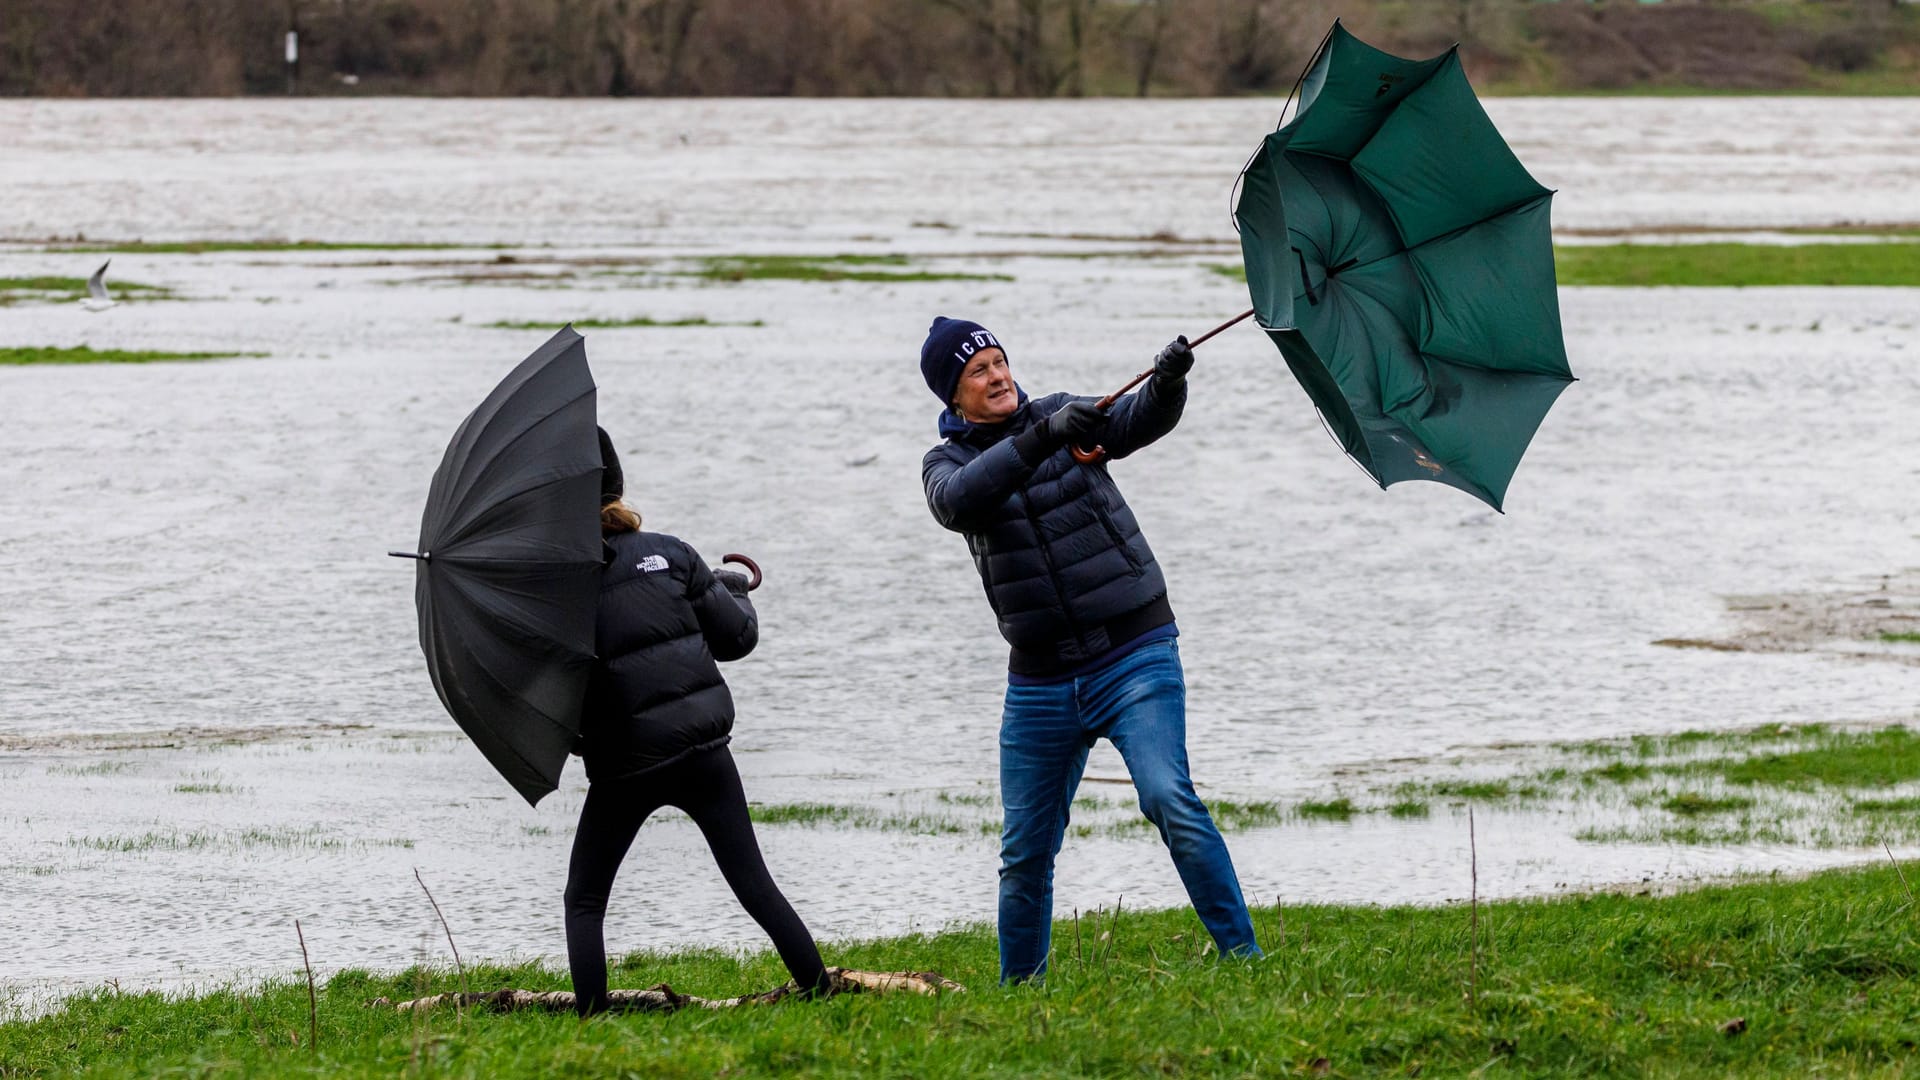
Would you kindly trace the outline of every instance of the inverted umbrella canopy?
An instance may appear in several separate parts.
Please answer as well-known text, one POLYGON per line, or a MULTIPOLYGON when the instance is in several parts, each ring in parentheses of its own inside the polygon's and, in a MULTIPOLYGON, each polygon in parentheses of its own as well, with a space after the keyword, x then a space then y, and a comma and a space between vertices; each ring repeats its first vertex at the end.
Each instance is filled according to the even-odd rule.
POLYGON ((1493 126, 1467 82, 1456 48, 1430 60, 1404 60, 1368 46, 1336 24, 1302 81, 1301 103, 1292 121, 1267 137, 1244 171, 1236 212, 1251 297, 1262 325, 1346 452, 1382 487, 1414 478, 1457 486, 1501 510, 1508 483, 1536 429, 1561 391, 1572 382, 1560 324, 1549 222, 1550 191, 1531 178, 1493 126))
POLYGON ((555 788, 578 729, 583 696, 592 661, 602 547, 598 513, 602 462, 597 432, 595 386, 587 365, 583 339, 568 326, 520 363, 459 426, 432 480, 417 553, 401 553, 417 558, 416 598, 421 642, 434 686, 448 711, 491 763, 532 805, 555 788))

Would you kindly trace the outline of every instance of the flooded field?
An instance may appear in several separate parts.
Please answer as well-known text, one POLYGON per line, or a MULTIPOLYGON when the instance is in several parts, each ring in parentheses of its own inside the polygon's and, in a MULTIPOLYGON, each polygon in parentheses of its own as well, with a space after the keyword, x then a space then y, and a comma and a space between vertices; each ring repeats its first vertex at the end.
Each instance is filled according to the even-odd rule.
MULTIPOLYGON (((0 366, 0 722, 0 1006, 106 980, 177 985, 297 970, 296 916, 322 970, 448 960, 414 868, 432 885, 466 956, 560 956, 559 896, 582 777, 529 810, 458 735, 433 695, 415 640, 411 567, 383 554, 412 543, 431 470, 465 411, 548 331, 492 325, 600 320, 585 331, 602 407, 647 526, 762 562, 762 647, 727 672, 741 710, 734 743, 751 797, 771 808, 824 803, 865 824, 767 823, 761 837, 776 876, 817 935, 840 939, 993 917, 995 739, 1005 656, 962 543, 927 516, 918 477, 937 411, 916 370, 918 343, 933 314, 968 315, 996 329, 1030 392, 1110 390, 1176 333, 1196 333, 1245 308, 1226 211, 1234 171, 1272 120, 1273 102, 0 103, 11 146, 0 166, 0 278, 85 277, 105 255, 64 250, 73 240, 406 242, 502 246, 417 250, 128 251, 112 256, 117 280, 163 289, 98 315, 31 295, 0 305, 0 344, 256 354, 190 363, 0 366)), ((1281 807, 1363 792, 1350 781, 1531 744, 1696 730, 1920 720, 1920 646, 1892 633, 1866 647, 1673 648, 1655 641, 1749 641, 1738 597, 1864 594, 1919 562, 1920 289, 1586 289, 1560 294, 1575 384, 1547 418, 1498 515, 1450 488, 1405 484, 1383 493, 1343 459, 1268 342, 1247 328, 1205 346, 1180 431, 1115 471, 1167 571, 1187 665, 1193 769, 1210 801, 1281 807)), ((1493 101, 1490 108, 1571 229, 1631 230, 1920 222, 1920 101, 1493 101)), ((1441 902, 1467 893, 1465 799, 1437 799, 1426 817, 1258 815, 1228 837, 1250 898, 1441 902)), ((1506 895, 1859 861, 1879 848, 1575 841, 1604 823, 1549 807, 1476 806, 1481 890, 1506 895)), ((759 947, 687 821, 650 823, 624 869, 607 926, 614 952, 692 942, 759 947)), ((1123 766, 1103 744, 1059 872, 1059 908, 1184 902, 1164 850, 1127 820, 1123 766)))

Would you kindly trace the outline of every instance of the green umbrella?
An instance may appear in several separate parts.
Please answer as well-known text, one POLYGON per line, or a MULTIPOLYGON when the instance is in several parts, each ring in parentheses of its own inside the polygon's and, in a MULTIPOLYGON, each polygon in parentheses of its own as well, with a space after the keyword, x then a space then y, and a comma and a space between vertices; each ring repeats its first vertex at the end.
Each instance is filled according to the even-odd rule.
POLYGON ((1419 62, 1388 55, 1361 42, 1336 23, 1302 80, 1300 105, 1292 121, 1268 136, 1245 168, 1236 209, 1250 293, 1260 322, 1342 446, 1381 487, 1409 479, 1433 480, 1463 489, 1499 510, 1512 474, 1542 418, 1572 379, 1559 318, 1549 219, 1550 192, 1528 175, 1486 115, 1463 73, 1457 49, 1419 62))

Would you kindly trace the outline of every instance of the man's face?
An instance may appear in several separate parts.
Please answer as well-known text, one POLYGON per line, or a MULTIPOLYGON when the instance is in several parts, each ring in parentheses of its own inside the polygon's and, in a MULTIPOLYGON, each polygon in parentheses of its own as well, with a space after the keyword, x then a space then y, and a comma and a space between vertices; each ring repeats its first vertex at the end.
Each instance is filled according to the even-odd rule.
POLYGON ((1010 417, 1018 408, 1018 396, 1005 353, 999 347, 987 347, 974 354, 964 368, 955 392, 953 404, 964 419, 976 423, 997 423, 1010 417))

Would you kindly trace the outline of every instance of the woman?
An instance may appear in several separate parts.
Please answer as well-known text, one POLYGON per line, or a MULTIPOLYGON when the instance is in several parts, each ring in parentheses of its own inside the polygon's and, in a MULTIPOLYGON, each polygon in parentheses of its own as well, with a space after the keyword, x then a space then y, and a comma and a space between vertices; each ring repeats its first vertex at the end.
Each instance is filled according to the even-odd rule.
POLYGON ((622 502, 623 476, 609 437, 599 431, 603 459, 602 528, 608 553, 597 611, 595 667, 589 684, 579 749, 590 783, 573 846, 565 897, 565 928, 577 1009, 584 1017, 608 1008, 603 922, 610 890, 620 863, 645 819, 662 805, 680 808, 700 827, 726 881, 747 911, 768 934, 798 986, 812 995, 829 984, 819 951, 806 928, 770 877, 755 838, 741 781, 727 746, 734 717, 733 701, 715 662, 744 658, 757 643, 757 624, 742 575, 712 571, 692 548, 674 536, 640 531, 640 516, 622 502))

